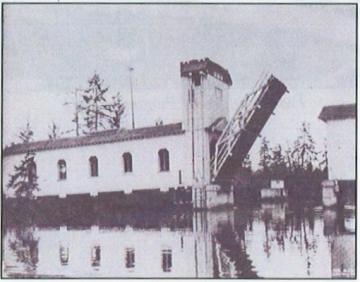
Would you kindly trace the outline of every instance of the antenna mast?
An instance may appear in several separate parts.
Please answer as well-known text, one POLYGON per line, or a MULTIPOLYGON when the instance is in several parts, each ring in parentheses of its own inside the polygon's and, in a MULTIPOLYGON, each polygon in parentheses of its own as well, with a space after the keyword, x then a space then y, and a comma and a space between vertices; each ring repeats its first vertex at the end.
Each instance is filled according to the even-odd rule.
POLYGON ((132 72, 134 69, 133 67, 129 67, 130 84, 131 98, 131 102, 132 118, 132 128, 135 129, 134 113, 134 109, 133 94, 132 77, 132 72))

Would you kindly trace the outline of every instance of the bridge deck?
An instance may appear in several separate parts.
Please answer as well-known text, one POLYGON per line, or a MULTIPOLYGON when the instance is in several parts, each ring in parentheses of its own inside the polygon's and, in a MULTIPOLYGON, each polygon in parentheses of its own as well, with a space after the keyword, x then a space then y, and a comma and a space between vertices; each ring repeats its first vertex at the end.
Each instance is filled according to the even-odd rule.
POLYGON ((263 87, 264 91, 258 98, 255 104, 253 113, 248 121, 240 131, 238 132, 239 136, 234 147, 232 149, 231 153, 215 177, 214 182, 219 182, 231 178, 238 170, 242 162, 250 150, 258 136, 273 112, 284 93, 287 92, 287 88, 283 83, 273 76, 271 76, 263 87))

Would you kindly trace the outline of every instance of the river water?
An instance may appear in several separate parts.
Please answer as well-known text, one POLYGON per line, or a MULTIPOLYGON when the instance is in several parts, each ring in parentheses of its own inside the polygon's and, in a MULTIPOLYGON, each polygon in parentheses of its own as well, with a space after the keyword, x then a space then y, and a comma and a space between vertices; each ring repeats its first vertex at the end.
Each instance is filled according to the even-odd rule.
POLYGON ((90 224, 53 225, 35 224, 28 226, 11 226, 3 229, 3 275, 9 277, 176 277, 239 278, 333 278, 337 277, 350 278, 355 276, 355 218, 354 211, 342 211, 307 208, 293 209, 286 203, 278 204, 264 203, 255 207, 202 212, 176 212, 169 214, 150 212, 127 214, 111 214, 105 217, 100 217, 90 224))

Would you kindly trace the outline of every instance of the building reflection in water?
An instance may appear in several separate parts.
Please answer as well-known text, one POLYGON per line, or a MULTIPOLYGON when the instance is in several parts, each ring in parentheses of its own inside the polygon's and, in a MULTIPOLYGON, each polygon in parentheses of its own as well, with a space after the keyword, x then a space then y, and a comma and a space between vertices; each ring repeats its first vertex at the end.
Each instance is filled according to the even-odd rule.
POLYGON ((355 215, 349 211, 339 210, 338 211, 332 210, 325 210, 323 214, 324 220, 324 234, 328 239, 331 246, 331 262, 332 278, 351 278, 355 277, 355 239, 355 215))
POLYGON ((114 221, 107 219, 106 224, 98 224, 90 227, 32 227, 27 229, 7 228, 4 239, 4 276, 11 276, 115 277, 204 277, 213 278, 300 277, 326 278, 335 277, 354 277, 355 263, 355 242, 354 229, 350 226, 354 215, 343 212, 327 210, 321 213, 315 213, 311 210, 291 210, 287 204, 263 204, 260 208, 241 210, 231 210, 176 214, 163 216, 159 215, 156 220, 152 214, 150 221, 141 216, 137 222, 129 221, 130 215, 113 215, 114 221))
POLYGON ((91 263, 92 267, 99 267, 100 265, 100 260, 101 250, 100 246, 95 246, 92 248, 91 255, 91 263))
POLYGON ((162 252, 162 268, 163 272, 169 272, 171 271, 172 263, 172 250, 170 249, 163 249, 162 252))
POLYGON ((126 268, 130 269, 135 267, 135 252, 134 248, 126 248, 126 256, 125 260, 126 262, 125 264, 126 268))
POLYGON ((61 265, 67 265, 69 261, 69 249, 68 247, 61 244, 60 243, 59 251, 60 261, 61 265))

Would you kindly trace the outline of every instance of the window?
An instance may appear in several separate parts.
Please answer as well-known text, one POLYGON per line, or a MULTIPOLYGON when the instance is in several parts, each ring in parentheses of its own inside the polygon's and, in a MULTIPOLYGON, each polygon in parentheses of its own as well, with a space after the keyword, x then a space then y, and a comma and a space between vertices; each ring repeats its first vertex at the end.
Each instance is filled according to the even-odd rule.
POLYGON ((221 100, 223 97, 223 93, 222 89, 221 89, 217 87, 215 87, 215 94, 216 98, 217 98, 221 100))
POLYGON ((128 172, 132 172, 132 156, 129 152, 123 154, 124 167, 124 171, 125 173, 128 172))
POLYGON ((134 248, 127 248, 126 251, 126 255, 125 260, 126 260, 125 264, 126 268, 134 268, 135 266, 135 252, 134 248))
POLYGON ((66 164, 65 160, 59 160, 58 162, 58 166, 59 180, 65 180, 67 178, 66 169, 66 164))
POLYGON ((193 82, 195 86, 199 86, 201 83, 201 77, 199 72, 195 72, 193 73, 192 74, 192 82, 193 82))
POLYGON ((160 167, 160 171, 169 171, 169 153, 167 149, 161 149, 158 153, 159 157, 160 167))
POLYGON ((90 164, 90 172, 92 177, 97 177, 98 175, 98 160, 96 156, 91 156, 89 160, 90 164))
POLYGON ((162 266, 163 272, 170 272, 172 267, 172 250, 170 249, 166 249, 162 250, 162 266))
POLYGON ((37 176, 36 165, 33 159, 31 159, 29 163, 27 168, 28 170, 28 177, 29 183, 32 183, 36 181, 37 176))
POLYGON ((221 73, 215 72, 213 74, 214 77, 220 80, 223 80, 223 75, 221 73))

